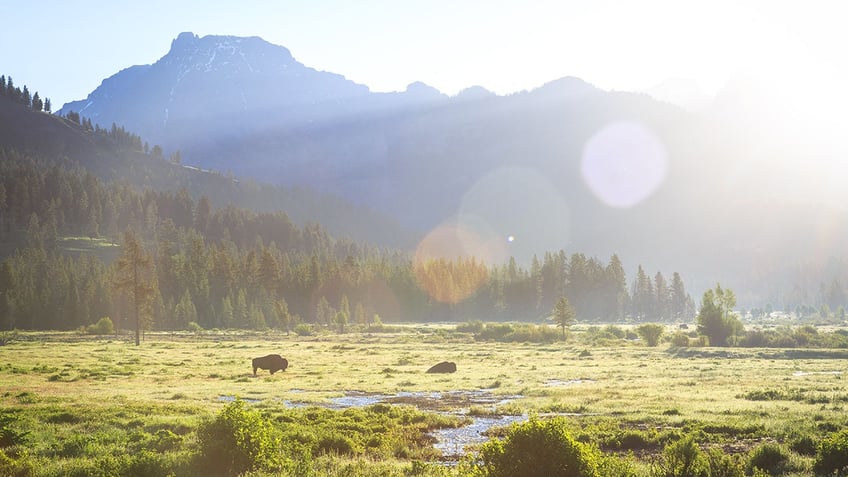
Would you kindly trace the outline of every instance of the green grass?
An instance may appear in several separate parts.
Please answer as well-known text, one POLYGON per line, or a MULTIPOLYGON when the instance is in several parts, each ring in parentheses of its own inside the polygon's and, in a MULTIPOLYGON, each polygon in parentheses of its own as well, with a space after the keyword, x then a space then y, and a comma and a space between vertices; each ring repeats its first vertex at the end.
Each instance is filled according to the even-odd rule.
MULTIPOLYGON (((26 442, 4 449, 7 455, 24 448, 38 475, 94 475, 91 462, 108 471, 110 465, 175 469, 191 473, 198 425, 216 415, 235 397, 243 398, 271 421, 294 423, 314 433, 314 445, 338 452, 318 452, 310 465, 327 471, 318 475, 343 475, 343 468, 380 470, 379 475, 403 475, 416 465, 420 475, 447 475, 453 470, 421 464, 438 458, 424 434, 428 428, 459 424, 439 414, 390 411, 395 405, 379 404, 375 411, 313 408, 350 392, 392 395, 400 391, 427 393, 482 390, 510 401, 491 405, 464 401, 462 397, 439 408, 469 408, 472 415, 536 413, 541 416, 567 413, 577 439, 597 445, 605 452, 623 454, 634 452, 646 459, 683 435, 694 434, 701 446, 725 448, 730 453, 745 454, 767 439, 788 448, 804 439, 808 447, 848 423, 845 411, 848 395, 841 353, 793 353, 796 359, 776 355, 774 350, 701 348, 698 353, 624 344, 594 348, 578 340, 541 344, 474 341, 467 333, 433 332, 444 327, 415 325, 390 333, 317 334, 313 336, 229 332, 194 334, 149 334, 139 348, 127 341, 66 334, 21 333, 21 338, 0 348, 0 410, 12 418, 7 427, 26 442), (291 364, 285 372, 252 374, 251 358, 271 353, 281 353, 291 364), (457 362, 456 374, 425 374, 430 366, 444 360, 457 362), (104 456, 125 454, 129 448, 138 461, 106 462, 104 456), (374 439, 388 429, 394 429, 387 441, 374 439), (392 414, 398 423, 387 421, 379 412, 392 414), (146 450, 158 453, 155 459, 141 452, 146 450), (286 403, 296 403, 304 408, 289 409, 286 403)), ((813 456, 791 453, 793 475, 810 475, 813 456)), ((414 396, 403 404, 417 404, 414 396)))

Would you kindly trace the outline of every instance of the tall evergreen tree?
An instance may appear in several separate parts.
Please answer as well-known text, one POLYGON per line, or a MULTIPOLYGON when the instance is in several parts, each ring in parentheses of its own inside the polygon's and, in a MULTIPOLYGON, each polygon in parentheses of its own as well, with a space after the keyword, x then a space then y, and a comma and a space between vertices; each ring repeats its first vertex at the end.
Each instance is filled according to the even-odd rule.
POLYGON ((115 279, 114 286, 116 290, 127 294, 132 304, 135 332, 135 344, 140 346, 140 335, 142 327, 146 325, 146 320, 149 315, 155 289, 154 276, 151 257, 146 251, 135 233, 130 229, 124 233, 123 250, 115 265, 115 279))
POLYGON ((31 94, 26 85, 24 85, 20 99, 21 102, 25 107, 30 108, 32 107, 32 99, 31 94))
POLYGON ((655 295, 654 316, 657 320, 664 321, 670 320, 671 312, 671 301, 670 290, 666 281, 661 272, 657 272, 654 281, 654 291, 655 295))
POLYGON ((563 340, 566 340, 566 329, 576 322, 576 316, 574 308, 571 305, 566 297, 562 297, 556 303, 551 313, 551 318, 556 325, 562 329, 563 340))
POLYGON ((603 299, 607 306, 606 318, 613 320, 620 320, 624 318, 625 309, 628 299, 626 277, 623 266, 617 254, 613 254, 604 272, 604 282, 603 299))
POLYGON ((633 312, 638 321, 642 321, 652 314, 652 306, 655 301, 653 287, 651 281, 640 264, 637 270, 637 274, 633 286, 632 298, 633 306, 633 312))
POLYGON ((671 318, 672 320, 679 321, 689 317, 686 312, 687 308, 687 301, 689 298, 686 293, 683 281, 678 272, 674 272, 670 286, 670 303, 671 318))

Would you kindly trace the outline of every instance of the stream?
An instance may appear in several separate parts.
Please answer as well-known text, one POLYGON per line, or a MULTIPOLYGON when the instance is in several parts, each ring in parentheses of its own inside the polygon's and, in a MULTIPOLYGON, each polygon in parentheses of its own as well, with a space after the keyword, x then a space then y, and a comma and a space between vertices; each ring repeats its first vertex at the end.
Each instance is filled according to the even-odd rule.
MULTIPOLYGON (((438 429, 429 433, 437 440, 433 447, 442 452, 443 462, 448 465, 454 464, 462 457, 467 446, 484 443, 489 439, 485 434, 491 427, 504 426, 529 419, 527 415, 494 415, 474 416, 468 415, 471 406, 489 408, 492 412, 499 406, 524 397, 520 395, 498 396, 494 395, 491 390, 481 390, 458 390, 442 392, 400 392, 393 394, 376 394, 357 391, 348 391, 342 396, 330 398, 323 406, 333 409, 343 409, 368 406, 381 403, 400 405, 411 405, 423 410, 449 415, 468 416, 473 422, 463 427, 438 429)), ((316 404, 297 401, 284 400, 283 404, 288 407, 304 407, 316 404)), ((219 400, 230 402, 234 400, 235 396, 219 396, 219 400)), ((257 402, 250 399, 243 399, 248 402, 257 402)), ((295 392, 304 392, 299 390, 291 390, 295 392)))

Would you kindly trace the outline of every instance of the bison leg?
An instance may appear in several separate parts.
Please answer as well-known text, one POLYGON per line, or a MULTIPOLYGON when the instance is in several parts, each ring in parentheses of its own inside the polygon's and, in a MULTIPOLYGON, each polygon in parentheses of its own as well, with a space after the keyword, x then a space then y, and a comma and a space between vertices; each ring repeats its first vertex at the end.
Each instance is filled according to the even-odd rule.
POLYGON ((257 367, 253 367, 253 375, 256 376, 257 374, 257 367))

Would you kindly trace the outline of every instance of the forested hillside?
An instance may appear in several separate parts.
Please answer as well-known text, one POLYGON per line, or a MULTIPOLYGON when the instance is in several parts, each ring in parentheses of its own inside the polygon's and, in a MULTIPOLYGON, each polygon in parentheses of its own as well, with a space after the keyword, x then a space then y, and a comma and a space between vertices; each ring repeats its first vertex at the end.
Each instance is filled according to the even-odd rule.
MULTIPOLYGON (((136 303, 115 285, 122 281, 115 259, 127 253, 127 243, 138 243, 147 293, 141 310, 146 327, 155 329, 218 328, 291 328, 299 323, 344 328, 349 325, 366 326, 376 321, 491 320, 545 321, 559 297, 567 297, 583 321, 682 321, 694 316, 694 304, 679 273, 648 272, 640 264, 630 281, 617 254, 604 261, 578 250, 539 249, 526 264, 511 258, 487 262, 472 253, 438 256, 412 255, 411 239, 399 228, 368 211, 307 191, 294 191, 180 166, 178 152, 168 154, 115 124, 107 130, 76 114, 63 118, 44 113, 17 93, 0 97, 0 249, 5 257, 0 275, 0 324, 3 328, 72 329, 87 326, 106 316, 126 328, 136 303), (327 217, 334 227, 362 233, 338 234, 320 220, 327 217), (289 206, 310 220, 295 221, 288 213, 289 206), (369 233, 380 237, 379 245, 367 239, 369 233), (386 247, 388 236, 401 245, 386 247)), ((836 278, 815 297, 799 294, 792 306, 816 309, 825 302, 834 311, 846 301, 843 285, 836 278)), ((800 275, 795 281, 815 279, 818 275, 800 275)))
POLYGON ((299 322, 343 328, 348 324, 369 325, 379 317, 390 321, 465 320, 545 320, 557 298, 569 296, 581 320, 620 320, 631 314, 639 320, 681 320, 692 316, 693 306, 677 273, 668 284, 660 272, 651 279, 640 268, 630 293, 622 263, 615 255, 606 263, 579 253, 547 252, 526 268, 511 259, 506 263, 485 263, 474 257, 432 257, 415 259, 403 249, 378 247, 363 241, 333 237, 320 225, 296 225, 284 211, 264 212, 234 205, 251 202, 240 197, 272 196, 281 190, 255 184, 251 190, 235 179, 186 169, 164 159, 159 147, 148 148, 140 137, 114 125, 108 131, 82 117, 59 118, 41 113, 30 103, 0 99, 5 134, 0 152, 0 240, 8 256, 0 270, 0 314, 3 328, 77 329, 109 315, 119 326, 130 326, 131 300, 114 285, 120 281, 115 259, 125 253, 126 241, 136 241, 149 261, 144 271, 152 292, 143 312, 147 328, 186 329, 192 322, 204 328, 291 328, 299 322), (32 143, 10 135, 20 123, 27 124, 32 143), (214 191, 217 201, 196 193, 206 187, 214 191))
POLYGON ((397 221, 365 207, 355 205, 336 196, 298 187, 283 187, 237 178, 224 172, 202 170, 182 165, 180 150, 167 151, 155 144, 149 144, 139 136, 115 124, 104 126, 74 112, 65 117, 48 114, 3 74, 0 78, 0 147, 46 164, 53 164, 68 168, 82 168, 103 181, 118 181, 141 190, 174 191, 185 189, 195 200, 204 195, 214 206, 238 205, 259 212, 285 211, 292 221, 302 226, 311 223, 320 223, 335 235, 397 247, 411 247, 415 242, 415 234, 399 225, 397 221))
POLYGON ((160 329, 184 329, 193 321, 203 327, 289 327, 299 322, 341 326, 372 323, 376 314, 390 321, 419 321, 452 319, 543 320, 559 296, 569 296, 582 320, 620 320, 631 313, 641 320, 679 320, 692 316, 692 304, 677 273, 668 284, 660 272, 652 279, 642 272, 635 278, 632 301, 622 264, 614 255, 607 264, 579 253, 550 252, 526 270, 511 260, 505 264, 486 264, 471 258, 413 260, 407 253, 331 237, 319 226, 296 227, 284 213, 258 213, 235 207, 214 208, 204 196, 195 202, 184 189, 176 192, 138 191, 124 182, 104 183, 87 171, 42 164, 12 151, 4 151, 0 157, 0 235, 6 243, 19 246, 3 264, 0 280, 0 307, 4 328, 71 329, 90 324, 106 315, 119 321, 128 314, 126 301, 113 288, 115 269, 111 263, 123 241, 97 239, 119 235, 118 231, 131 230, 152 258, 150 270, 154 292, 150 312, 151 326, 160 329))

